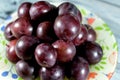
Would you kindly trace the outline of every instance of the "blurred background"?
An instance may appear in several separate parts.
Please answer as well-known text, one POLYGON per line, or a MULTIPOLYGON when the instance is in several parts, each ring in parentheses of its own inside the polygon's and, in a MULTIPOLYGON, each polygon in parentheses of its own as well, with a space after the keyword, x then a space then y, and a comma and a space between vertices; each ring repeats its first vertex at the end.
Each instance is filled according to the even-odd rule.
MULTIPOLYGON (((44 0, 46 1, 55 2, 59 2, 61 3, 67 1, 74 3, 72 4, 77 4, 83 6, 87 9, 94 13, 103 19, 109 26, 113 32, 119 45, 119 50, 120 48, 120 32, 119 34, 120 30, 120 0, 44 0)), ((39 0, 0 0, 0 23, 1 23, 7 19, 7 17, 17 10, 20 4, 27 1, 32 2, 41 1, 39 0)), ((111 80, 120 80, 120 78, 118 77, 120 74, 120 55, 118 57, 118 64, 116 68, 116 70, 114 74, 114 75, 111 80)), ((120 53, 120 49, 119 52, 120 53)))

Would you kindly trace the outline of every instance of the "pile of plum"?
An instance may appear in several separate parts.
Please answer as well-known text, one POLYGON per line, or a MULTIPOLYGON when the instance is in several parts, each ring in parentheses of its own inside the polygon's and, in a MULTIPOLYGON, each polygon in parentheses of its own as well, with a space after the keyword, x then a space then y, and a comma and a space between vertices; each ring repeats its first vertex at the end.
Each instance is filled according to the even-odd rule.
POLYGON ((103 52, 101 46, 97 43, 95 42, 96 38, 97 35, 95 31, 90 25, 86 24, 82 24, 82 17, 81 13, 75 5, 69 2, 65 2, 56 7, 56 6, 45 1, 39 1, 34 3, 26 2, 22 3, 19 8, 18 11, 18 18, 14 21, 10 22, 6 27, 4 33, 5 37, 9 42, 6 46, 6 56, 10 62, 14 63, 17 74, 25 80, 35 80, 36 77, 40 77, 41 80, 63 80, 66 76, 68 79, 79 80, 86 80, 89 73, 90 72, 89 65, 93 65, 98 63, 101 59, 103 55, 103 52))

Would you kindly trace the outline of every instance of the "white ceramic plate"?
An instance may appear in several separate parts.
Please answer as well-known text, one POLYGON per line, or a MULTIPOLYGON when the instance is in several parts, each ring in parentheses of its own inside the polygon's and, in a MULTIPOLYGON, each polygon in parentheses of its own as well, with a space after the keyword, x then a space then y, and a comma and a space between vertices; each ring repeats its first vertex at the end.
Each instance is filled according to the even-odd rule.
MULTIPOLYGON (((97 33, 97 38, 96 42, 98 42, 102 47, 104 54, 101 61, 97 64, 92 66, 90 66, 90 73, 87 80, 110 80, 110 79, 112 76, 114 72, 116 66, 117 60, 117 55, 118 55, 117 53, 118 49, 116 41, 114 36, 112 32, 106 23, 101 19, 93 13, 85 9, 85 8, 78 5, 77 7, 79 8, 81 12, 83 17, 83 22, 81 23, 86 23, 91 25, 95 30, 97 33)), ((17 13, 15 13, 10 16, 9 17, 4 23, 0 24, 0 80, 22 80, 16 73, 14 67, 14 65, 9 62, 5 56, 5 47, 7 42, 4 37, 4 34, 3 34, 5 26, 10 22, 16 19, 17 17, 17 13)))

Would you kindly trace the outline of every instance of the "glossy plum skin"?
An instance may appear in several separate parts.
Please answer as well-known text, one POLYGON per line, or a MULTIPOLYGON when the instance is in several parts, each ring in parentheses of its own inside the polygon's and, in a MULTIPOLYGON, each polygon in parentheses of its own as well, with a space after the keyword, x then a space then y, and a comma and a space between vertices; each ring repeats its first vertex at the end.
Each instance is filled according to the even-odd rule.
POLYGON ((57 38, 54 32, 53 25, 51 22, 47 21, 43 22, 38 25, 36 33, 37 37, 45 42, 54 42, 57 38))
POLYGON ((52 68, 48 68, 42 67, 39 72, 41 80, 64 80, 64 68, 58 65, 53 66, 52 68))
POLYGON ((93 43, 96 39, 97 35, 95 31, 90 25, 86 24, 83 25, 87 28, 88 32, 87 41, 93 41, 93 43))
POLYGON ((33 3, 27 2, 25 2, 21 4, 18 9, 18 16, 21 17, 27 17, 25 18, 30 19, 30 16, 29 11, 32 4, 33 3))
POLYGON ((68 14, 72 14, 76 16, 77 16, 77 19, 78 17, 80 24, 82 21, 82 16, 80 12, 74 4, 67 2, 65 2, 61 4, 57 7, 59 8, 58 15, 68 14))
POLYGON ((84 46, 85 57, 89 63, 90 64, 98 64, 96 63, 100 62, 101 59, 103 55, 103 51, 101 47, 98 43, 94 42, 86 42, 84 46))
POLYGON ((11 30, 13 34, 16 38, 19 38, 24 35, 31 35, 33 30, 33 28, 28 19, 22 17, 20 18, 19 18, 16 20, 15 21, 11 27, 11 30))
POLYGON ((39 2, 35 2, 31 7, 29 12, 30 14, 30 16, 32 20, 36 20, 44 16, 50 11, 52 10, 52 5, 49 3, 45 1, 37 1, 39 2))
POLYGON ((32 74, 34 74, 34 70, 35 70, 33 66, 32 66, 27 62, 23 60, 21 60, 17 62, 15 66, 15 67, 17 74, 25 80, 33 80, 34 79, 34 75, 32 74))
POLYGON ((72 41, 77 35, 79 31, 80 27, 80 25, 79 21, 76 16, 75 16, 71 14, 64 14, 66 15, 61 15, 56 18, 54 25, 54 30, 58 38, 68 41, 72 41))
POLYGON ((76 52, 77 56, 81 56, 85 58, 89 63, 91 65, 93 65, 99 63, 103 55, 103 51, 101 47, 98 43, 94 42, 90 42, 86 41, 85 43, 79 46, 78 46, 76 50, 77 50, 77 54, 76 52))
POLYGON ((15 49, 17 55, 20 59, 24 60, 28 60, 32 59, 32 58, 34 55, 34 51, 36 46, 39 42, 39 41, 36 37, 32 36, 22 36, 17 42, 15 49))
POLYGON ((20 60, 16 54, 15 50, 16 42, 17 44, 17 39, 13 40, 12 40, 7 44, 6 49, 6 56, 9 61, 15 64, 16 63, 20 60))
POLYGON ((46 43, 42 43, 40 44, 36 47, 35 51, 34 55, 35 53, 35 58, 39 65, 45 67, 51 67, 55 65, 57 57, 57 55, 56 51, 50 44, 46 43))
POLYGON ((16 39, 15 38, 11 31, 11 27, 14 22, 10 22, 5 28, 4 33, 5 38, 9 41, 14 40, 12 39, 16 39))
POLYGON ((75 46, 78 46, 85 42, 87 39, 88 33, 87 28, 83 25, 79 26, 81 27, 81 29, 78 34, 72 42, 73 42, 75 46))
POLYGON ((87 61, 83 58, 81 57, 79 57, 75 59, 72 64, 71 74, 74 80, 86 80, 89 73, 89 65, 87 61))
POLYGON ((57 60, 61 62, 68 62, 72 60, 76 53, 76 49, 74 45, 72 45, 74 44, 70 42, 66 42, 62 40, 58 40, 56 41, 52 44, 55 49, 56 49, 57 53, 57 60))

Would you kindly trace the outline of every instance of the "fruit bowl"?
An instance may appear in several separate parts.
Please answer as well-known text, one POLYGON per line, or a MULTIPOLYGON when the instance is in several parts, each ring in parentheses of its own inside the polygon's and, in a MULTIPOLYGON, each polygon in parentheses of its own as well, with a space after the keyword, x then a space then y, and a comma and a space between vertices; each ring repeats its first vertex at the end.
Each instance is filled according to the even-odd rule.
MULTIPOLYGON (((112 76, 114 72, 117 62, 117 54, 118 56, 117 52, 118 50, 117 43, 113 34, 109 27, 103 20, 93 13, 81 6, 77 5, 76 5, 81 12, 82 14, 83 20, 82 24, 83 23, 91 25, 96 32, 97 34, 97 38, 96 42, 100 44, 103 50, 103 55, 102 59, 98 64, 90 66, 90 72, 88 76, 88 79, 86 80, 110 80, 110 79, 112 76)), ((6 43, 8 43, 4 37, 4 30, 6 25, 10 22, 16 19, 17 17, 17 12, 13 13, 11 16, 10 15, 7 19, 3 24, 0 24, 0 54, 0 80, 22 80, 17 74, 14 67, 14 64, 10 63, 7 59, 5 55, 5 51, 6 43)), ((53 4, 58 5, 57 3, 53 3, 53 4)), ((38 78, 37 80, 39 80, 38 78)))

